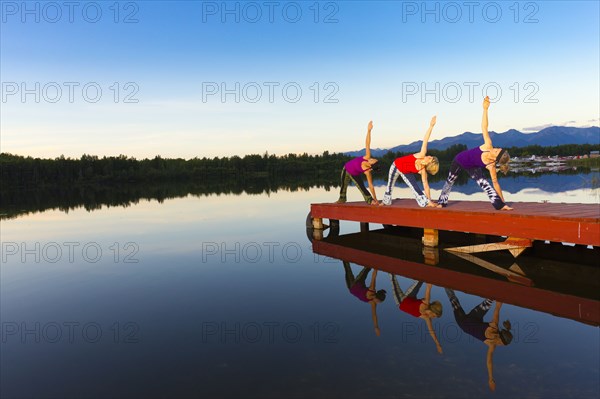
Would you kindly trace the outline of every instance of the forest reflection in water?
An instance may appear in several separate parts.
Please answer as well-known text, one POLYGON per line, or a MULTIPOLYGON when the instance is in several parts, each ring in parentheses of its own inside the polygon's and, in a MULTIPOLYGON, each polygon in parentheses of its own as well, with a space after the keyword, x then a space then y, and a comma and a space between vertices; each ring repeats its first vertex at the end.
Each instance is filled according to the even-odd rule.
MULTIPOLYGON (((340 183, 334 179, 271 180, 263 178, 239 180, 235 179, 202 181, 191 183, 174 182, 168 183, 143 184, 139 183, 112 185, 87 185, 68 187, 44 187, 33 189, 22 189, 4 186, 0 194, 0 219, 8 219, 31 213, 40 212, 50 209, 56 209, 66 212, 82 207, 89 212, 104 207, 126 207, 144 200, 155 200, 162 204, 163 200, 185 197, 189 195, 197 197, 216 195, 235 195, 248 194, 255 195, 276 193, 281 190, 292 192, 301 190, 307 191, 313 188, 323 188, 327 191, 337 191, 340 183)), ((570 168, 559 173, 550 171, 540 172, 523 171, 519 173, 510 173, 500 179, 504 192, 517 193, 526 190, 534 190, 546 193, 558 193, 577 190, 589 190, 596 192, 600 186, 599 172, 584 168, 570 168)), ((461 174, 455 184, 454 192, 469 195, 481 191, 477 185, 471 184, 467 174, 461 174)), ((434 194, 443 186, 445 171, 441 170, 430 184, 434 194)), ((386 182, 380 179, 373 182, 378 187, 384 186, 386 182)), ((517 196, 511 196, 511 200, 519 200, 517 196)))

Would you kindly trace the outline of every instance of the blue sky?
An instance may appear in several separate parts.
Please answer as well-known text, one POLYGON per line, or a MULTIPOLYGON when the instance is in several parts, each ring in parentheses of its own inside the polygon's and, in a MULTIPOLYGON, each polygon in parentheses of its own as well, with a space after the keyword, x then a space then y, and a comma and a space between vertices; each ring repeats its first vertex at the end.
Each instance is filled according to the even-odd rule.
POLYGON ((432 139, 480 130, 481 99, 487 92, 495 101, 490 110, 490 129, 501 132, 513 128, 528 132, 550 124, 578 126, 598 125, 600 102, 600 10, 598 1, 488 2, 301 1, 253 2, 151 1, 129 2, 75 2, 71 10, 61 2, 1 2, 0 70, 2 85, 1 151, 42 157, 75 156, 82 154, 179 157, 226 156, 268 152, 277 154, 361 149, 368 120, 374 120, 373 147, 389 147, 421 139, 433 114, 439 117, 432 139), (222 87, 231 91, 223 98, 222 87))

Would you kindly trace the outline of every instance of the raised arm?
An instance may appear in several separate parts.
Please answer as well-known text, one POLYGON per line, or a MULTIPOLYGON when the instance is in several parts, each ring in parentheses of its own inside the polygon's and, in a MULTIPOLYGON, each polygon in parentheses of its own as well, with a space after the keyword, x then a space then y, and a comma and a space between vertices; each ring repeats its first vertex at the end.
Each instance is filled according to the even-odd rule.
MULTIPOLYGON (((488 373, 488 382, 490 390, 494 391, 496 387, 495 381, 493 377, 493 354, 497 344, 489 343, 488 346, 487 357, 486 361, 488 373)), ((498 328, 499 318, 500 311, 502 306, 502 302, 497 302, 495 307, 492 321, 490 324, 494 323, 496 328, 498 328)))
POLYGON ((417 157, 423 157, 427 154, 427 150, 428 142, 434 126, 436 122, 436 116, 433 116, 430 122, 430 125, 426 133, 422 144, 421 151, 419 152, 417 157))
POLYGON ((370 302, 372 313, 372 317, 374 326, 375 334, 378 336, 380 336, 380 329, 378 325, 378 320, 377 313, 376 308, 377 310, 377 304, 373 301, 370 302))
MULTIPOLYGON (((380 330, 378 324, 378 319, 376 309, 377 309, 377 305, 375 301, 371 301, 370 303, 372 312, 372 316, 375 332, 377 336, 380 336, 380 330)), ((376 285, 377 269, 374 269, 373 272, 371 280, 370 289, 370 290, 375 291, 376 289, 376 285)))
POLYGON ((493 355, 496 345, 492 344, 488 347, 486 362, 488 374, 488 381, 489 387, 491 391, 495 391, 496 387, 495 381, 493 377, 493 355))
POLYGON ((370 145, 371 141, 371 131, 373 127, 373 123, 371 120, 368 124, 368 129, 366 138, 366 142, 365 146, 366 150, 366 154, 365 156, 367 159, 371 157, 370 145))
POLYGON ((487 146, 492 147, 492 141, 489 134, 488 129, 488 109, 490 105, 490 103, 489 96, 486 96, 483 102, 483 111, 482 124, 481 126, 483 135, 484 143, 487 146))

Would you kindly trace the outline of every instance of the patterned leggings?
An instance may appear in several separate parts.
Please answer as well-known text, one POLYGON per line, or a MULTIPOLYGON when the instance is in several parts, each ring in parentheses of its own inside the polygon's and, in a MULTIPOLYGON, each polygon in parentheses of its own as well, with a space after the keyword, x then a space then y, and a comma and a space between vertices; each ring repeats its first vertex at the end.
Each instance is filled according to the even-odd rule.
POLYGON ((344 167, 341 174, 341 183, 340 194, 338 202, 346 202, 347 197, 347 189, 350 181, 354 182, 354 183, 360 191, 363 196, 364 200, 369 204, 374 200, 371 195, 365 186, 360 176, 353 176, 348 173, 344 167))
POLYGON ((396 276, 390 273, 390 278, 392 283, 394 295, 395 302, 399 306, 404 299, 408 297, 416 298, 421 287, 423 285, 423 281, 415 281, 408 289, 405 294, 401 289, 397 280, 396 276))
MULTIPOLYGON (((505 206, 505 204, 495 190, 483 175, 482 168, 464 168, 472 179, 479 185, 488 196, 490 201, 496 210, 499 210, 505 206)), ((445 183, 437 203, 446 206, 447 204, 450 191, 460 172, 463 168, 454 160, 453 160, 446 183, 445 183)))
POLYGON ((447 294, 453 308, 457 320, 467 318, 471 320, 475 320, 482 321, 484 316, 488 312, 494 302, 490 299, 486 299, 481 303, 475 307, 470 311, 468 315, 466 314, 452 289, 444 288, 447 294))
POLYGON ((368 267, 364 267, 359 274, 355 278, 349 262, 343 261, 345 272, 345 278, 346 284, 348 289, 352 288, 357 282, 365 282, 371 269, 368 267))
POLYGON ((386 205, 391 205, 392 195, 392 191, 398 178, 400 176, 411 190, 417 202, 420 207, 426 207, 429 203, 429 199, 425 195, 418 185, 416 179, 415 174, 404 174, 398 170, 396 166, 392 163, 389 171, 388 178, 388 182, 385 194, 384 193, 383 203, 386 205))

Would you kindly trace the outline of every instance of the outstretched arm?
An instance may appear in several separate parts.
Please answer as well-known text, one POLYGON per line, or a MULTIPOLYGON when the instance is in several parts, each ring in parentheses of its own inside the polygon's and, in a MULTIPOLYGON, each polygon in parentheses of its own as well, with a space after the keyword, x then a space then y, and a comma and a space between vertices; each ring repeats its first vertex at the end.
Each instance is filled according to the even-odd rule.
POLYGON ((494 188, 502 200, 504 203, 505 201, 503 195, 503 193, 498 181, 497 170, 495 164, 491 164, 486 168, 488 168, 492 182, 494 188))
POLYGON ((495 190, 498 194, 501 199, 505 204, 503 208, 500 210, 513 210, 513 208, 507 205, 505 200, 503 196, 503 193, 498 181, 496 167, 494 163, 491 164, 487 166, 488 171, 489 169, 491 180, 492 178, 492 183, 495 190))
POLYGON ((425 320, 429 333, 434 342, 435 342, 437 350, 439 354, 443 354, 443 351, 440 343, 437 337, 433 328, 431 319, 428 316, 425 320))
POLYGON ((496 302, 496 306, 494 311, 493 318, 492 322, 496 324, 496 326, 498 325, 499 321, 499 316, 500 310, 503 304, 501 303, 503 302, 496 302))
POLYGON ((369 170, 370 171, 365 171, 365 173, 367 180, 369 188, 369 190, 373 198, 373 205, 378 205, 379 203, 377 199, 376 193, 373 185, 373 181, 371 171, 369 170))
POLYGON ((428 183, 428 175, 426 170, 422 169, 419 173, 420 173, 424 190, 425 195, 429 201, 428 205, 426 206, 431 207, 438 208, 442 206, 437 203, 437 202, 432 200, 431 198, 430 191, 430 187, 428 183))
MULTIPOLYGON (((443 353, 441 345, 438 340, 432 325, 432 321, 429 317, 425 317, 425 321, 430 335, 434 342, 435 342, 438 353, 441 354, 443 353)), ((430 304, 430 300, 432 285, 428 283, 427 285, 426 283, 426 288, 424 302, 428 305, 430 304)))
POLYGON ((371 157, 370 145, 371 141, 371 131, 373 127, 373 123, 371 120, 368 125, 368 129, 366 138, 366 142, 365 146, 366 150, 366 154, 365 156, 367 159, 371 157))
POLYGON ((425 169, 423 169, 419 171, 419 173, 421 176, 423 186, 425 195, 429 200, 431 203, 430 188, 430 187, 428 183, 428 178, 427 173, 425 169))
POLYGON ((482 129, 484 144, 487 146, 492 147, 492 141, 489 134, 488 129, 488 109, 490 105, 490 103, 489 96, 486 96, 483 102, 483 106, 482 129))
POLYGON ((427 154, 427 150, 428 142, 434 126, 436 122, 436 116, 433 116, 430 122, 430 125, 424 137, 422 145, 421 150, 418 154, 418 157, 423 157, 427 154))
POLYGON ((376 283, 377 273, 377 269, 374 269, 372 274, 370 287, 369 288, 370 290, 375 291, 376 283))

